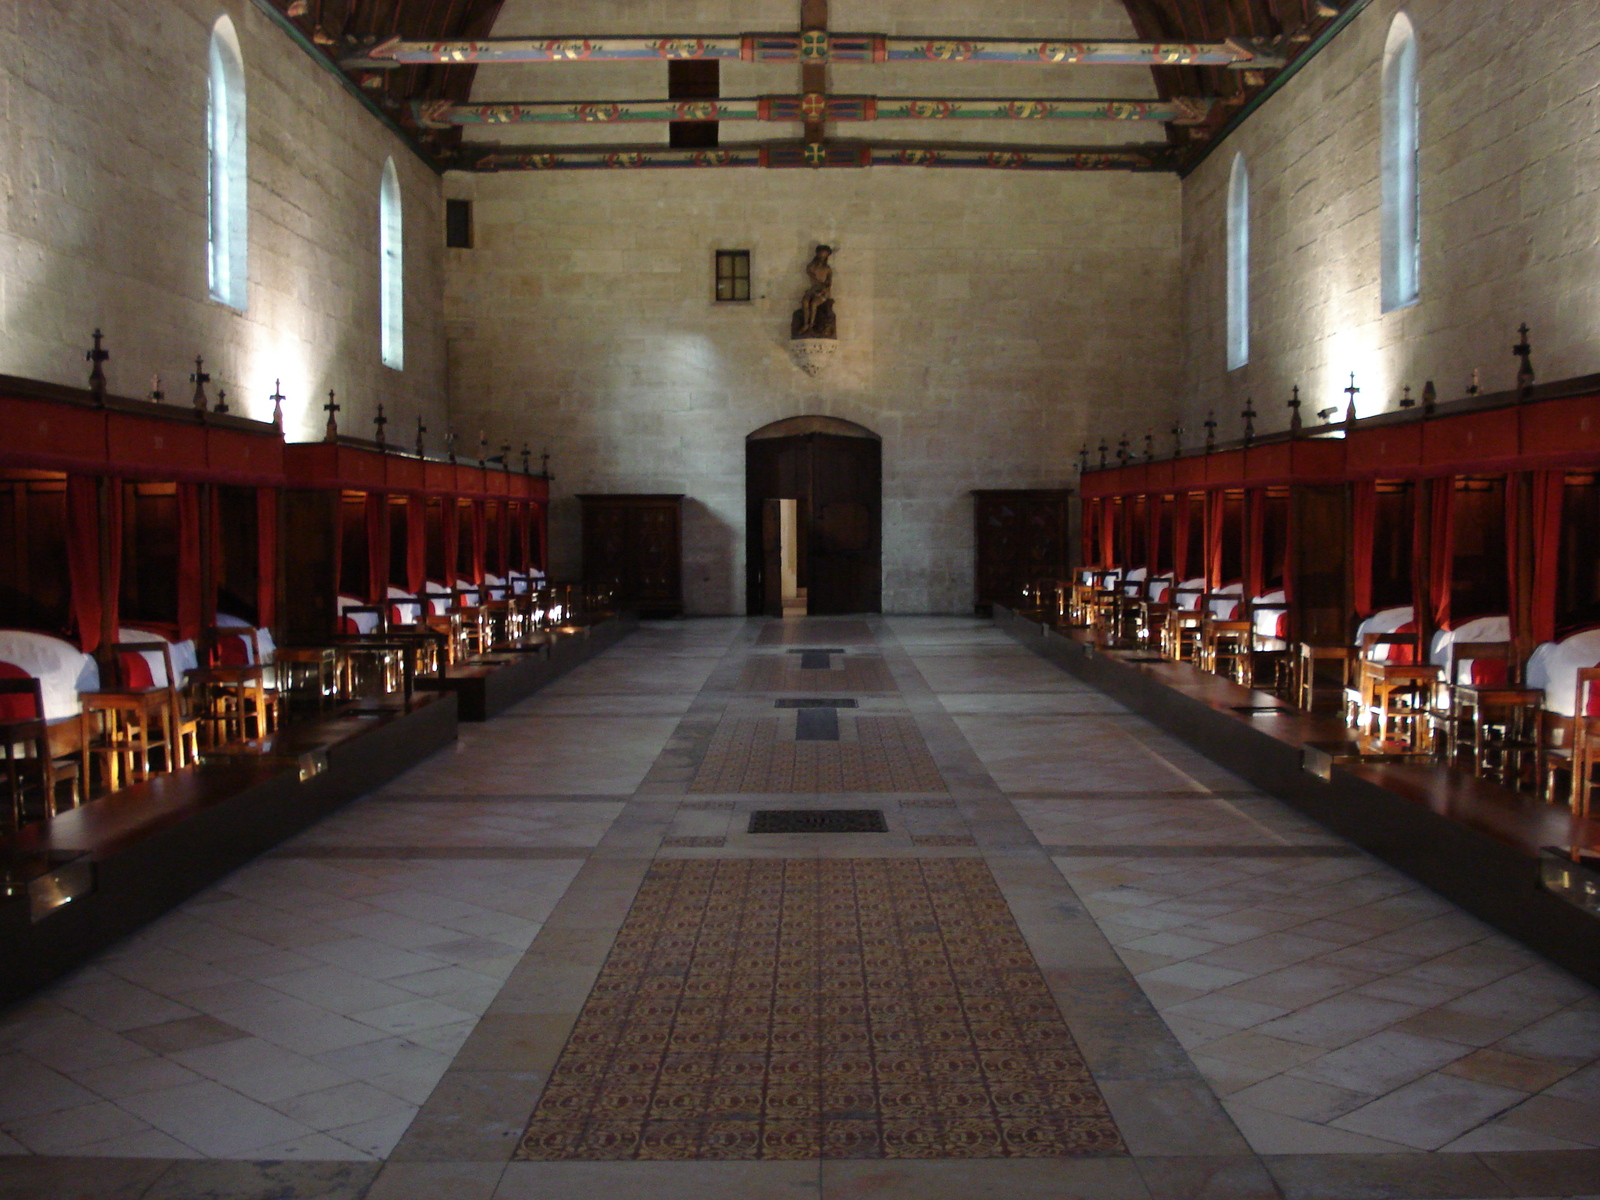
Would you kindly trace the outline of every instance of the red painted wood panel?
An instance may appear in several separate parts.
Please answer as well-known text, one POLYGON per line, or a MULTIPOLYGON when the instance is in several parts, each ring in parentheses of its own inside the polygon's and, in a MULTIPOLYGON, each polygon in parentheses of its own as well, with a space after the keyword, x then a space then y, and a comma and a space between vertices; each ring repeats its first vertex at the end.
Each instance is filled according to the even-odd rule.
POLYGON ((1600 397, 1590 396, 1550 401, 1521 409, 1523 425, 1523 452, 1530 455, 1549 456, 1583 454, 1600 454, 1600 397))
POLYGON ((503 471, 488 471, 486 475, 486 490, 491 495, 504 497, 509 494, 511 477, 503 471))
POLYGON ((306 488, 312 487, 333 488, 338 486, 338 461, 337 446, 329 443, 291 443, 284 447, 285 472, 291 486, 306 488))
POLYGON ((1349 439, 1302 439, 1294 442, 1291 473, 1295 478, 1338 479, 1346 474, 1349 444, 1349 439))
POLYGON ((386 486, 392 491, 420 492, 425 488, 425 464, 420 460, 390 455, 386 459, 386 486))
POLYGON ((1174 462, 1174 482, 1176 486, 1191 490, 1203 488, 1206 480, 1206 457, 1190 456, 1174 462))
POLYGON ((1281 442, 1252 447, 1244 452, 1244 473, 1246 478, 1252 480, 1277 480, 1287 478, 1292 471, 1293 455, 1293 443, 1281 442))
POLYGON ((1244 481, 1245 453, 1241 450, 1213 454, 1205 457, 1205 478, 1208 484, 1240 483, 1244 481))
POLYGON ((337 465, 339 485, 352 488, 380 491, 384 488, 387 474, 385 464, 386 456, 376 451, 340 446, 338 450, 337 465))
POLYGON ((208 474, 207 429, 201 424, 146 418, 113 412, 107 414, 107 465, 115 473, 151 478, 193 479, 208 474))
POLYGON ((424 463, 424 485, 430 492, 445 493, 455 493, 457 468, 454 464, 429 461, 424 463))
POLYGON ((1167 491, 1172 489, 1174 482, 1174 471, 1175 463, 1171 460, 1149 464, 1146 468, 1147 476, 1147 485, 1153 490, 1167 491))
POLYGON ((1421 468, 1423 424, 1406 425, 1355 430, 1347 440, 1346 464, 1350 475, 1368 477, 1387 474, 1409 475, 1421 468))
POLYGON ((208 471, 217 478, 252 483, 276 483, 282 481, 284 474, 284 445, 280 437, 252 434, 233 430, 207 429, 206 438, 208 471))
POLYGON ((0 426, 5 432, 0 445, 0 462, 16 466, 50 467, 66 469, 76 462, 88 470, 105 461, 107 450, 106 413, 99 410, 24 398, 0 396, 0 426))
POLYGON ((1512 408, 1463 415, 1433 420, 1423 425, 1423 466, 1432 469, 1515 457, 1518 452, 1520 409, 1512 408))

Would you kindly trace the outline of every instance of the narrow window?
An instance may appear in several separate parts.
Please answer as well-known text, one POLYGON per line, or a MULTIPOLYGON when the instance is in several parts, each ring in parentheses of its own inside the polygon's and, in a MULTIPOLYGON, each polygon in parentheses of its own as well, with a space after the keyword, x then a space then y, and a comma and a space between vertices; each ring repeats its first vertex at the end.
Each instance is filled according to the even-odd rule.
POLYGON ((446 248, 472 248, 472 205, 469 199, 447 199, 445 212, 446 220, 446 248))
POLYGON ((749 301, 750 297, 750 252, 743 250, 717 250, 716 256, 715 298, 719 302, 749 301))
POLYGON ((397 175, 392 158, 385 161, 381 179, 379 203, 380 229, 380 311, 383 364, 396 370, 403 370, 404 313, 403 308, 403 239, 401 199, 397 175))
POLYGON ((670 100, 677 102, 680 118, 669 123, 669 145, 674 148, 715 148, 719 141, 719 122, 705 117, 714 113, 720 93, 720 63, 716 59, 705 60, 673 60, 668 62, 668 95, 670 100))
POLYGON ((1227 214, 1227 363, 1229 371, 1244 367, 1249 361, 1249 260, 1250 233, 1249 174, 1243 154, 1236 154, 1233 162, 1229 186, 1227 214))
POLYGON ((245 84, 239 42, 231 19, 224 14, 215 21, 210 38, 207 119, 209 227, 208 234, 208 266, 210 298, 241 311, 247 307, 248 266, 247 261, 248 233, 247 146, 245 84))
POLYGON ((1381 249, 1382 310, 1386 312, 1412 305, 1419 300, 1419 175, 1418 49, 1414 26, 1403 12, 1394 18, 1387 39, 1382 66, 1381 249))

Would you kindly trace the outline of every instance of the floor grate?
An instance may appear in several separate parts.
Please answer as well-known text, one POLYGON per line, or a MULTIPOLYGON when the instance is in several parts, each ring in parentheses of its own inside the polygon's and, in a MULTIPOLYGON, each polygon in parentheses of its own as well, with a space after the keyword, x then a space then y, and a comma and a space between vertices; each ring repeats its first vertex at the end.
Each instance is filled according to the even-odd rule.
POLYGON ((752 834, 797 833, 877 833, 888 832, 882 809, 811 809, 807 810, 756 810, 751 815, 747 831, 752 834))

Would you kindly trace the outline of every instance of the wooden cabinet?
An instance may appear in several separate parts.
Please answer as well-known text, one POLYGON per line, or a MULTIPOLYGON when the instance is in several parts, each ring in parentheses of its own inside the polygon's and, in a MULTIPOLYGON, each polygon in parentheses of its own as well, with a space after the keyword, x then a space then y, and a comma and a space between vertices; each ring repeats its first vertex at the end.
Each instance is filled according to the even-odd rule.
POLYGON ((1025 490, 975 490, 975 612, 988 615, 994 603, 1018 606, 1024 586, 1042 581, 1066 578, 1069 571, 1069 501, 1072 489, 1033 489, 1025 490))
POLYGON ((681 615, 683 608, 682 579, 682 494, 587 494, 578 496, 582 509, 583 537, 583 582, 613 588, 620 607, 648 615, 681 615))

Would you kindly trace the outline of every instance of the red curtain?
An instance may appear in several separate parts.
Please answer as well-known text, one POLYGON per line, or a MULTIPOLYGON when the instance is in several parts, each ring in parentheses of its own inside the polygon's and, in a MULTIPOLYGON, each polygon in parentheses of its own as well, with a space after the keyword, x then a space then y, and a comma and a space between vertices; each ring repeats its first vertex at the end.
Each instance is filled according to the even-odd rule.
POLYGON ((1373 480, 1354 483, 1353 502, 1353 601, 1357 618, 1365 619, 1373 614, 1373 583, 1377 505, 1377 484, 1373 480))
POLYGON ((486 501, 476 500, 471 502, 472 557, 471 561, 472 581, 476 586, 484 583, 487 534, 486 501))
POLYGON ((1285 501, 1286 509, 1284 527, 1284 540, 1282 548, 1282 577, 1285 602, 1292 605, 1295 597, 1296 553, 1295 549, 1298 537, 1297 522, 1297 507, 1294 502, 1293 493, 1285 501))
POLYGON ((386 599, 389 575, 389 551, 390 539, 388 502, 385 495, 368 491, 365 498, 365 520, 368 557, 367 586, 367 601, 371 604, 380 604, 386 599))
POLYGON ((1534 646, 1554 640, 1556 632, 1556 605, 1562 512, 1565 488, 1565 471, 1540 470, 1528 473, 1532 507, 1525 527, 1531 535, 1531 575, 1526 592, 1519 586, 1525 526, 1521 510, 1522 494, 1517 475, 1508 475, 1506 483, 1506 537, 1511 623, 1514 636, 1523 628, 1524 614, 1518 612, 1526 594, 1531 611, 1526 615, 1527 627, 1534 646))
POLYGON ((1086 567, 1095 565, 1096 531, 1098 527, 1100 500, 1096 498, 1086 498, 1082 508, 1082 524, 1080 530, 1081 556, 1081 564, 1086 567))
POLYGON ((178 483, 176 487, 176 507, 178 527, 178 573, 177 608, 178 636, 181 641, 200 637, 204 606, 203 589, 205 585, 201 572, 200 494, 198 483, 178 483))
POLYGON ((426 548, 427 502, 424 496, 413 494, 407 497, 406 512, 407 528, 406 551, 406 588, 414 595, 420 595, 426 583, 426 548))
POLYGON ((494 502, 498 507, 499 516, 496 527, 497 543, 496 548, 498 573, 503 579, 509 574, 510 568, 511 503, 505 499, 494 502))
POLYGON ((261 487, 256 490, 257 508, 257 594, 258 624, 264 628, 272 628, 276 622, 277 549, 278 535, 278 491, 271 487, 261 487))
POLYGON ((443 571, 444 577, 441 581, 446 588, 453 589, 458 575, 459 529, 458 503, 456 498, 452 496, 441 497, 441 526, 444 566, 443 571))
POLYGON ((1187 573, 1188 553, 1190 530, 1190 495, 1186 492, 1179 492, 1174 496, 1173 529, 1173 569, 1177 581, 1181 583, 1187 573))
POLYGON ((1225 505, 1225 494, 1221 489, 1205 492, 1205 573, 1207 591, 1214 591, 1223 584, 1222 573, 1222 553, 1225 505))
MULTIPOLYGON (((100 644, 102 616, 100 565, 101 523, 99 509, 99 481, 94 477, 69 475, 67 479, 67 552, 71 592, 71 607, 79 648, 91 654, 100 644)), ((120 529, 111 530, 113 545, 120 545, 120 529)), ((113 482, 110 487, 120 496, 120 483, 113 482)))
POLYGON ((1100 552, 1098 565, 1105 567, 1116 565, 1116 522, 1118 510, 1113 498, 1106 497, 1101 499, 1100 524, 1100 552))
POLYGON ((1243 558, 1245 577, 1244 582, 1246 599, 1258 598, 1265 591, 1266 561, 1267 548, 1265 544, 1267 492, 1263 489, 1251 489, 1246 495, 1247 527, 1243 558))
POLYGON ((529 539, 528 564, 530 568, 536 568, 543 572, 548 570, 546 559, 547 532, 546 523, 546 508, 543 502, 529 505, 529 539))
POLYGON ((1429 587, 1434 628, 1449 629, 1451 617, 1451 595, 1454 561, 1454 477, 1444 477, 1429 481, 1431 515, 1427 535, 1429 543, 1429 587))

